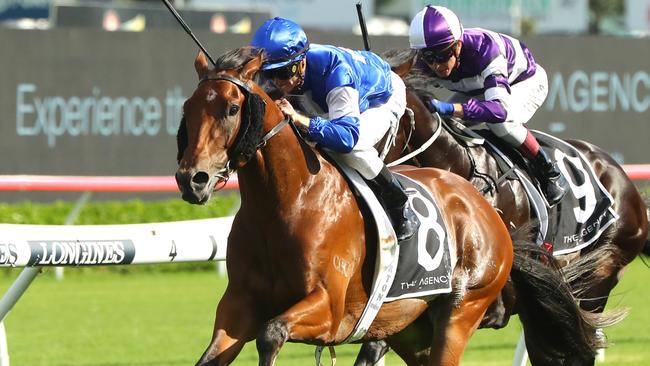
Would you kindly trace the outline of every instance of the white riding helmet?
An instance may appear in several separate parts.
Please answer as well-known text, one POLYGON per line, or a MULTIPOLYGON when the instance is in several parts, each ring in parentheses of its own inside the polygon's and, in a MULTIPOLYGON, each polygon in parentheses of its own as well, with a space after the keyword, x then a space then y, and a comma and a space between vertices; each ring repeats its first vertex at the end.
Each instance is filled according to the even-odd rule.
POLYGON ((446 7, 429 5, 417 13, 410 24, 409 37, 410 46, 412 49, 433 48, 443 48, 459 40, 463 34, 463 27, 456 14, 446 7))

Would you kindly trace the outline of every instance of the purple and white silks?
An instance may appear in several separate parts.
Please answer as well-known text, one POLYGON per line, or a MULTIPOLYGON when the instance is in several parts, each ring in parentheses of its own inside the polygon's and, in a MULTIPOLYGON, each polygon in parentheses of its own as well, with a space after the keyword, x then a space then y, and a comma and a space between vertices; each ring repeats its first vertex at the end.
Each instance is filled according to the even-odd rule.
MULTIPOLYGON (((447 79, 436 78, 437 86, 476 97, 470 99, 463 104, 464 118, 470 121, 480 121, 492 123, 497 123, 509 120, 509 113, 511 109, 511 86, 528 79, 536 73, 537 65, 531 53, 525 45, 516 39, 506 35, 478 28, 465 29, 461 38, 462 44, 458 67, 452 71, 451 75, 447 79)), ((418 66, 429 72, 430 70, 427 65, 420 61, 418 66)))

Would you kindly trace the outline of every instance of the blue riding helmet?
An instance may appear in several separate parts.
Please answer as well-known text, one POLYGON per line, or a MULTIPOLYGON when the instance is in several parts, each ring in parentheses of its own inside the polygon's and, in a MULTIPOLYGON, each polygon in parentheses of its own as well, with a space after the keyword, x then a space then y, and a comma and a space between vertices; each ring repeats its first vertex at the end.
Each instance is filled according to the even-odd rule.
POLYGON ((306 35, 302 28, 297 24, 289 20, 280 17, 276 17, 266 21, 254 34, 251 43, 252 46, 264 49, 267 55, 267 58, 262 66, 261 70, 267 70, 279 68, 291 63, 299 61, 304 58, 309 47, 309 43, 306 35))

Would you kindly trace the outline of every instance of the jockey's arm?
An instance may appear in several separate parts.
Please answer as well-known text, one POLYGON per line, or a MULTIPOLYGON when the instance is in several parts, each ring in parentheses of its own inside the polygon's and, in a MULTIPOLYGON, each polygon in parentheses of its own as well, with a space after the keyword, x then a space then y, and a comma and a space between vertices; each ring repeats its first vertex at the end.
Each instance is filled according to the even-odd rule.
POLYGON ((297 112, 296 112, 291 116, 293 120, 297 125, 302 132, 308 133, 308 129, 310 124, 310 118, 297 112))
POLYGON ((464 114, 463 105, 459 103, 452 104, 454 109, 453 112, 453 117, 458 117, 456 118, 464 119, 464 114))
POLYGON ((359 106, 359 92, 350 86, 341 86, 333 89, 329 92, 326 98, 326 102, 328 106, 328 119, 317 116, 310 119, 309 124, 309 137, 318 143, 334 151, 346 153, 351 151, 356 144, 359 138, 360 113, 359 106))
POLYGON ((329 119, 318 116, 310 118, 295 111, 292 105, 285 98, 276 102, 285 115, 290 116, 296 124, 297 128, 310 139, 323 146, 335 151, 346 153, 351 151, 356 144, 359 138, 359 117, 360 117, 358 92, 354 89, 345 85, 344 87, 338 87, 330 91, 327 96, 328 112, 329 119))
POLYGON ((454 104, 454 116, 464 119, 468 121, 477 122, 500 123, 505 121, 507 117, 507 102, 510 98, 510 86, 505 76, 498 74, 489 75, 485 80, 484 87, 484 100, 480 100, 473 98, 469 99, 466 103, 458 104, 454 104))

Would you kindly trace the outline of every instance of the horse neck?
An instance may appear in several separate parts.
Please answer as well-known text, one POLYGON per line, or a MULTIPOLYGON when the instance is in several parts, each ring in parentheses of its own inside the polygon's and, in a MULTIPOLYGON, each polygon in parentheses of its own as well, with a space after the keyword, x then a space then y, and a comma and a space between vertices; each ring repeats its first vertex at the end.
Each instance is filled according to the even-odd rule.
POLYGON ((466 147, 461 144, 451 135, 447 129, 442 128, 440 139, 440 145, 444 152, 446 152, 446 169, 467 179, 469 179, 471 174, 472 166, 469 156, 469 152, 466 147))
MULTIPOLYGON (((428 140, 439 127, 441 130, 440 134, 430 147, 421 154, 418 158, 421 166, 426 167, 434 167, 440 169, 447 170, 464 177, 468 179, 471 173, 471 162, 465 147, 458 142, 444 127, 440 126, 441 120, 437 118, 433 118, 432 128, 419 128, 420 131, 417 143, 419 145, 428 140)), ((418 129, 416 126, 416 134, 418 129)))
MULTIPOLYGON (((267 141, 266 145, 260 148, 255 155, 238 173, 242 203, 242 207, 249 201, 256 209, 262 209, 274 211, 289 209, 296 204, 299 194, 317 179, 316 175, 310 173, 308 166, 308 153, 314 154, 312 150, 302 145, 291 126, 287 125, 267 141)), ((283 114, 269 97, 258 90, 257 92, 265 99, 267 107, 265 112, 263 128, 263 134, 267 133, 284 119, 283 114)), ((321 160, 321 164, 325 162, 321 160)))

